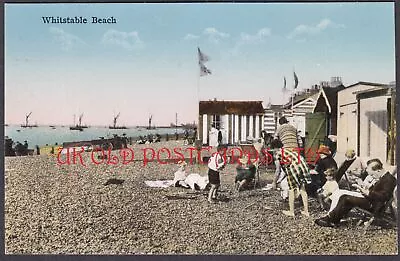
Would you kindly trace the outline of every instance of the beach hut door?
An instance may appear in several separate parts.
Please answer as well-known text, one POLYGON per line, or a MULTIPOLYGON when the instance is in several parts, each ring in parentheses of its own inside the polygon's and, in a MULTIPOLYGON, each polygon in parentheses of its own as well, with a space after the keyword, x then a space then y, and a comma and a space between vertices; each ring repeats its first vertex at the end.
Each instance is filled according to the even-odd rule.
POLYGON ((316 151, 323 142, 327 132, 327 122, 325 113, 321 112, 314 113, 306 113, 305 126, 306 131, 305 134, 305 149, 307 157, 307 161, 314 161, 317 155, 316 151), (307 151, 311 152, 307 154, 307 151))

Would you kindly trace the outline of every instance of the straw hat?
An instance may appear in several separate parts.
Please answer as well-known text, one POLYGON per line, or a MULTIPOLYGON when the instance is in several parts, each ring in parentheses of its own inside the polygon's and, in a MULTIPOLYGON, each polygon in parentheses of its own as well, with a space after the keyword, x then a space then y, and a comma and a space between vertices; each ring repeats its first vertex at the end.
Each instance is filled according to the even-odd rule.
POLYGON ((333 168, 328 168, 328 169, 324 171, 324 174, 327 176, 333 176, 335 171, 335 169, 333 168))
POLYGON ((331 151, 330 151, 329 147, 321 145, 317 152, 317 153, 327 155, 327 156, 331 155, 331 151))
POLYGON ((333 142, 337 142, 337 136, 333 135, 328 135, 328 139, 329 139, 333 142))
POLYGON ((177 164, 180 166, 186 166, 187 165, 186 161, 182 160, 180 160, 177 164))
POLYGON ((348 149, 345 154, 345 156, 346 160, 350 160, 354 159, 356 155, 354 149, 348 149))

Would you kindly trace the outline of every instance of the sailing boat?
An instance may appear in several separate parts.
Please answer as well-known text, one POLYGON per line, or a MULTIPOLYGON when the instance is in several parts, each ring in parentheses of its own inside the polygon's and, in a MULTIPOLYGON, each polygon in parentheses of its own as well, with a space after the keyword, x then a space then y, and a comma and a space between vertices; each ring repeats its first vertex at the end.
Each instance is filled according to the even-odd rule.
POLYGON ((28 122, 29 118, 32 113, 31 111, 27 116, 26 114, 25 125, 23 123, 21 126, 22 128, 26 128, 30 127, 28 128, 34 127, 38 127, 38 126, 37 124, 31 125, 28 124, 28 122))
POLYGON ((116 117, 115 115, 113 121, 113 126, 109 126, 109 129, 127 129, 127 127, 123 126, 117 126, 116 124, 118 117, 119 119, 120 113, 118 113, 116 117))
MULTIPOLYGON (((70 130, 76 130, 83 131, 83 128, 87 128, 87 126, 83 126, 81 123, 83 115, 82 113, 79 117, 79 124, 74 125, 76 126, 72 126, 71 125, 70 130)), ((75 122, 75 114, 74 116, 74 124, 75 122)))
POLYGON ((155 129, 155 126, 151 126, 152 120, 152 115, 150 115, 149 118, 148 122, 149 124, 147 128, 146 129, 150 130, 151 129, 155 129))

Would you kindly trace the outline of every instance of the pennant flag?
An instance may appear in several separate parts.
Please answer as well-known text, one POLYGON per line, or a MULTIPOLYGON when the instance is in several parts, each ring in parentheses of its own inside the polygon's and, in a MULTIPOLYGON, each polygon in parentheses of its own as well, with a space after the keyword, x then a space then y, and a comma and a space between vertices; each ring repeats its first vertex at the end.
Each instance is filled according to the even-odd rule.
POLYGON ((208 69, 203 63, 199 62, 200 68, 200 76, 205 76, 211 74, 211 70, 208 69))
POLYGON ((294 84, 294 89, 296 89, 298 85, 298 78, 295 72, 294 73, 294 80, 295 86, 294 84))
POLYGON ((207 54, 202 53, 199 47, 198 48, 198 52, 199 64, 202 63, 204 63, 210 60, 209 56, 205 55, 207 54))
POLYGON ((284 77, 284 84, 283 91, 286 91, 286 77, 284 77))

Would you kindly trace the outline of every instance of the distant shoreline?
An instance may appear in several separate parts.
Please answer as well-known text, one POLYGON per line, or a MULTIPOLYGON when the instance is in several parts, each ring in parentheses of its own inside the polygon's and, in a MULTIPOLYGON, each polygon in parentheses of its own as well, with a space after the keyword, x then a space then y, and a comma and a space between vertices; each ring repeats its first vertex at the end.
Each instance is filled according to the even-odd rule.
MULTIPOLYGON (((47 127, 51 128, 52 127, 68 128, 74 125, 67 125, 43 124, 38 124, 33 128, 40 127, 47 127)), ((175 127, 169 126, 164 126, 160 125, 162 126, 153 126, 150 128, 155 129, 164 129, 168 128, 173 129, 178 128, 186 128, 183 126, 179 126, 175 127)), ((109 128, 109 125, 84 125, 88 128, 109 128)), ((125 125, 123 126, 129 129, 137 129, 141 128, 145 129, 149 127, 147 126, 142 126, 138 125, 132 126, 125 126, 125 125)), ((4 126, 7 127, 21 127, 21 124, 13 124, 15 123, 9 124, 5 123, 4 126)))
POLYGON ((134 144, 141 136, 147 138, 148 135, 154 135, 158 134, 161 136, 161 140, 165 141, 167 136, 169 140, 176 140, 175 132, 177 129, 178 135, 178 139, 182 139, 184 135, 184 128, 180 127, 179 128, 163 126, 165 127, 158 127, 155 129, 149 129, 142 127, 137 127, 130 129, 111 129, 100 127, 85 128, 83 131, 71 130, 67 127, 55 127, 53 128, 45 126, 34 128, 27 128, 23 129, 18 126, 20 125, 6 126, 5 137, 12 139, 14 143, 18 142, 22 143, 26 140, 28 143, 28 149, 35 149, 37 145, 40 148, 63 146, 63 143, 76 142, 82 142, 100 139, 103 137, 105 139, 112 138, 114 134, 120 137, 126 136, 134 144))

